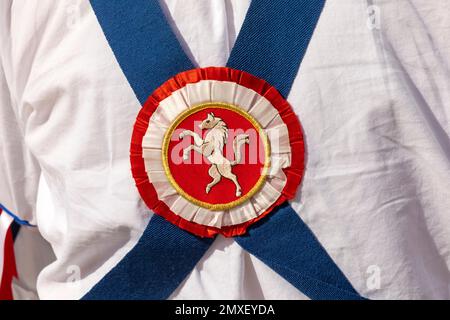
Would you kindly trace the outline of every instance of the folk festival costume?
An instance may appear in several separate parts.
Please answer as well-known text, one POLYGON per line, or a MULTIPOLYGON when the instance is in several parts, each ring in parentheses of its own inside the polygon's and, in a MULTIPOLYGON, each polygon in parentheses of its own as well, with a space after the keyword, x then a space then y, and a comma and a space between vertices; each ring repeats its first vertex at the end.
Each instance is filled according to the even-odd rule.
MULTIPOLYGON (((415 26, 421 12, 411 3, 308 0, 266 1, 101 1, 10 1, 1 2, 1 165, 0 172, 1 298, 80 299, 318 299, 449 298, 450 198, 444 195, 450 186, 448 106, 448 49, 433 31, 449 23, 436 18, 406 33, 396 22, 399 15, 415 26), (53 208, 36 206, 39 184, 48 186, 53 208), (370 17, 372 13, 384 18, 380 26, 370 17), (440 54, 431 55, 431 48, 439 48, 440 54)), ((438 15, 438 7, 417 1, 420 8, 438 15)))

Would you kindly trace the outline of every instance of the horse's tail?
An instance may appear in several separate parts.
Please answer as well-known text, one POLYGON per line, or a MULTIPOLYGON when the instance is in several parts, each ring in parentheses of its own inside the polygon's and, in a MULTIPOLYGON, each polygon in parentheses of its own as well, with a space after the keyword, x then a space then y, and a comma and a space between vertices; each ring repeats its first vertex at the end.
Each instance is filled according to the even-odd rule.
POLYGON ((246 143, 249 143, 249 135, 247 134, 240 134, 235 137, 233 141, 233 147, 235 159, 231 163, 232 167, 233 166, 237 164, 240 163, 242 155, 241 152, 241 146, 246 143))

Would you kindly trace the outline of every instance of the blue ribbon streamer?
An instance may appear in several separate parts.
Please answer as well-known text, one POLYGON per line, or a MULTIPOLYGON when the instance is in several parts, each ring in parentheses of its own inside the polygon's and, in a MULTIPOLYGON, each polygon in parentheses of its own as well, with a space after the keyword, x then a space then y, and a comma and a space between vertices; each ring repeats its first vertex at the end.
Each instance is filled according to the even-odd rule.
MULTIPOLYGON (((194 66, 182 49, 179 42, 170 27, 157 1, 139 0, 118 0, 112 1, 90 0, 96 16, 122 69, 137 97, 142 104, 155 89, 171 77, 194 66)), ((324 4, 325 0, 253 0, 230 57, 227 66, 249 72, 264 79, 277 88, 284 96, 288 95, 324 4)), ((214 240, 196 237, 173 225, 155 214, 138 243, 83 299, 166 299, 179 285, 195 266, 214 240)), ((269 266, 306 295, 314 299, 357 299, 361 298, 298 215, 289 205, 285 204, 250 229, 248 235, 235 238, 238 243, 269 266)))
POLYGON ((27 221, 20 218, 8 209, 2 204, 0 202, 0 209, 7 214, 11 216, 18 225, 20 225, 30 227, 36 227, 35 225, 31 224, 27 221))

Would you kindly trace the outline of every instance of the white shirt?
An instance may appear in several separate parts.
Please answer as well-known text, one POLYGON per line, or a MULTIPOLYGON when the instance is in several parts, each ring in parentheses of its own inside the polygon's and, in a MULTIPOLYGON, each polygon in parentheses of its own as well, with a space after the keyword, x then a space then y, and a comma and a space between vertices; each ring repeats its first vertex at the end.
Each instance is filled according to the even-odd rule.
MULTIPOLYGON (((293 206, 359 293, 367 298, 450 298, 450 193, 450 66, 449 3, 445 1, 387 1, 328 0, 288 98, 303 125, 307 147, 307 159, 305 177, 293 206)), ((79 299, 131 250, 152 215, 140 199, 130 172, 129 149, 132 129, 140 105, 114 57, 88 1, 5 0, 0 3, 1 78, 0 139, 0 201, 21 217, 38 226, 30 237, 22 229, 22 247, 44 250, 45 246, 38 233, 50 244, 55 257, 37 264, 35 270, 19 265, 19 275, 27 280, 16 284, 15 298, 24 298, 36 283, 38 297, 42 299, 79 299), (51 207, 41 205, 36 211, 36 196, 41 173, 51 194, 51 207)), ((173 299, 301 299, 306 297, 282 278, 230 239, 219 237, 189 276, 172 295, 173 299)), ((249 0, 164 0, 162 5, 185 50, 198 67, 225 65, 249 5, 249 0)), ((17 248, 18 262, 24 249, 17 248)))

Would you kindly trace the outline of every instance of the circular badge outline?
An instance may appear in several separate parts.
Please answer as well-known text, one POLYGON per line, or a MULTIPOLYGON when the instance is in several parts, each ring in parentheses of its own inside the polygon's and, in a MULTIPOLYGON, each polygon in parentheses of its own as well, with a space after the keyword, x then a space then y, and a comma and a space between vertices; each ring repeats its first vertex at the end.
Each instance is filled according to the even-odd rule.
POLYGON ((242 108, 236 105, 220 102, 208 102, 195 105, 179 114, 171 124, 164 135, 162 146, 162 162, 164 170, 169 182, 176 191, 188 201, 198 206, 214 211, 221 211, 230 209, 246 202, 260 190, 266 179, 271 163, 271 156, 270 143, 268 137, 257 120, 242 108), (190 195, 183 189, 179 185, 173 177, 169 165, 168 156, 169 146, 173 133, 181 122, 191 115, 208 108, 215 108, 229 110, 237 113, 250 122, 257 131, 263 142, 265 159, 261 174, 258 180, 249 192, 235 200, 225 203, 214 204, 202 201, 190 195))
POLYGON ((184 71, 170 78, 151 93, 139 111, 133 127, 130 146, 130 160, 132 176, 142 200, 153 213, 163 217, 166 221, 180 228, 197 236, 211 238, 219 234, 229 238, 245 234, 248 228, 267 216, 278 206, 295 197, 298 188, 304 178, 305 168, 305 153, 304 136, 301 123, 289 103, 277 90, 266 81, 242 70, 234 69, 227 67, 208 67, 192 69, 184 71), (278 111, 283 121, 288 126, 292 157, 290 166, 282 169, 287 177, 287 181, 279 197, 273 204, 257 217, 243 223, 218 227, 205 225, 187 220, 172 211, 165 202, 159 199, 155 188, 149 179, 145 166, 143 155, 142 141, 147 131, 150 119, 162 100, 168 97, 175 91, 189 84, 199 83, 204 80, 212 80, 233 82, 245 87, 267 98, 278 111))

